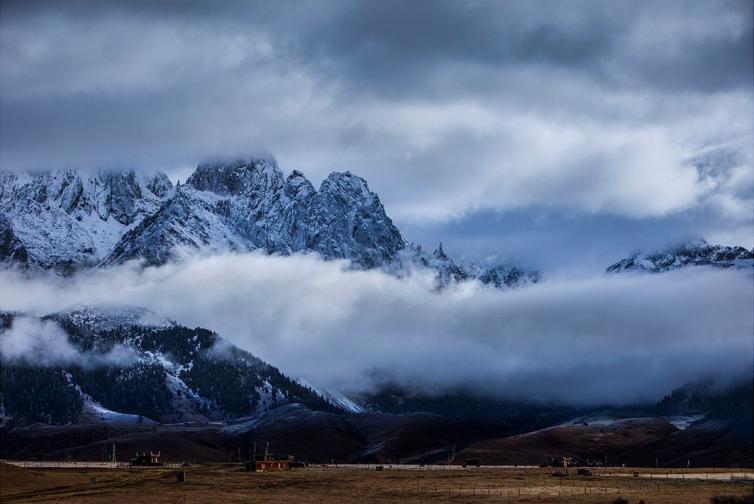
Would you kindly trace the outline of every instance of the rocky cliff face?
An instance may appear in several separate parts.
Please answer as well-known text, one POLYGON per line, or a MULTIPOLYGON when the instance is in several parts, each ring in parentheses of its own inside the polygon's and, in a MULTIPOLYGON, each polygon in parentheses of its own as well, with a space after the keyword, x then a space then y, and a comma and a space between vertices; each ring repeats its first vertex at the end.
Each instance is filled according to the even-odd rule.
POLYGON ((664 272, 690 266, 709 266, 721 268, 742 267, 754 267, 754 252, 739 246, 710 245, 705 241, 700 239, 682 244, 678 246, 646 253, 636 252, 608 267, 606 272, 611 273, 631 272, 654 273, 664 272))
POLYGON ((22 268, 28 267, 28 254, 24 246, 16 236, 9 220, 2 214, 0 214, 0 264, 11 265, 16 265, 22 268))
POLYGON ((258 249, 280 254, 308 251, 318 252, 325 259, 347 258, 361 267, 378 267, 392 261, 405 244, 398 230, 387 215, 376 194, 369 190, 366 181, 349 173, 332 173, 322 184, 318 192, 300 172, 295 171, 286 179, 273 159, 252 159, 225 163, 202 164, 161 208, 125 234, 103 262, 111 264, 133 259, 145 259, 148 264, 161 264, 174 258, 177 246, 191 249, 248 251, 258 249))
POLYGON ((34 177, 22 177, 7 173, 0 176, 0 210, 13 236, 25 250, 28 265, 65 272, 78 267, 94 265, 111 250, 126 230, 136 225, 145 217, 155 212, 172 185, 164 174, 142 176, 130 171, 85 174, 72 170, 57 170, 34 177))

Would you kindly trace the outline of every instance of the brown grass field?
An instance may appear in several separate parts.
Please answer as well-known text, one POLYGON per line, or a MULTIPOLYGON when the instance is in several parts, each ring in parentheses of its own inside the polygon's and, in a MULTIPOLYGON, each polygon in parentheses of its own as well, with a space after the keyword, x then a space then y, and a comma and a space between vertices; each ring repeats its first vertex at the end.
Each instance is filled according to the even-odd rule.
POLYGON ((28 502, 105 503, 221 503, 243 502, 276 503, 333 503, 350 502, 373 503, 428 502, 530 502, 611 503, 619 496, 631 503, 709 503, 710 497, 720 495, 750 496, 754 490, 752 481, 733 481, 727 477, 711 480, 683 479, 653 479, 629 475, 578 477, 573 468, 566 477, 553 476, 554 469, 479 468, 464 470, 400 470, 387 468, 383 471, 322 467, 282 472, 254 473, 243 472, 238 465, 211 465, 185 468, 185 482, 177 482, 176 469, 148 468, 130 470, 126 469, 67 468, 29 469, 0 463, 0 501, 4 504, 28 502))

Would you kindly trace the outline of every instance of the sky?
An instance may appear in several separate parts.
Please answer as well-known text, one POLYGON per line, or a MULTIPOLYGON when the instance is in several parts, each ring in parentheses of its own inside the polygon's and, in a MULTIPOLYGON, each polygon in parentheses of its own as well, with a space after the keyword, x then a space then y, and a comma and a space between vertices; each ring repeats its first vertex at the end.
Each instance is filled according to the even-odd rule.
POLYGON ((329 172, 349 170, 367 179, 406 238, 430 247, 443 240, 447 251, 461 257, 513 259, 544 270, 599 269, 635 250, 702 236, 712 242, 754 247, 754 101, 752 5, 751 0, 522 2, 473 0, 363 1, 84 2, 2 1, 0 15, 0 168, 12 170, 120 167, 166 171, 174 180, 185 179, 203 158, 271 153, 284 171, 301 170, 317 185, 329 172))

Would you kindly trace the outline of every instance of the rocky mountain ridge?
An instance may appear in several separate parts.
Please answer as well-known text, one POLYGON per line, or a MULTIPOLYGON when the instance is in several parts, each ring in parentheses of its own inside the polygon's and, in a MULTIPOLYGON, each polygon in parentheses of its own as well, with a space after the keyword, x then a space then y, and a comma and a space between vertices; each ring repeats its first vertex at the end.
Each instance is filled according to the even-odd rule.
POLYGON ((325 259, 348 259, 356 268, 379 268, 389 271, 407 270, 417 266, 437 270, 439 284, 474 279, 501 289, 539 281, 539 274, 508 265, 483 266, 453 261, 440 246, 433 255, 407 243, 386 213, 377 194, 370 190, 365 180, 348 172, 332 172, 316 189, 301 172, 293 170, 286 178, 272 157, 257 157, 239 160, 201 163, 183 185, 173 186, 163 173, 144 175, 132 171, 81 173, 71 170, 57 170, 32 177, 0 172, 0 263, 31 269, 53 270, 66 274, 81 268, 114 265, 137 259, 148 265, 159 265, 179 259, 181 249, 209 252, 262 250, 268 253, 285 255, 302 252, 315 252, 325 259))
POLYGON ((169 180, 163 173, 145 175, 130 171, 85 173, 72 170, 57 170, 34 176, 22 176, 12 173, 0 173, 0 253, 0 262, 19 264, 23 267, 54 269, 64 273, 76 268, 96 265, 117 242, 125 231, 133 227, 157 210, 173 187, 169 180))
POLYGON ((606 273, 622 273, 627 272, 650 273, 660 273, 691 266, 710 266, 720 268, 751 268, 754 264, 754 249, 750 250, 740 246, 732 246, 712 245, 701 239, 697 239, 676 246, 649 252, 634 252, 627 257, 611 265, 606 269, 606 273))
MULTIPOLYGON (((299 403, 318 411, 343 412, 343 407, 313 389, 287 377, 273 366, 234 346, 209 329, 184 327, 142 307, 79 307, 41 317, 5 312, 0 312, 0 339, 17 324, 38 323, 29 330, 44 333, 44 323, 53 324, 65 333, 65 338, 76 351, 56 360, 41 356, 31 350, 19 355, 0 352, 0 408, 5 417, 23 422, 41 421, 48 424, 119 422, 154 422, 165 423, 220 420, 260 414, 288 403, 299 403)), ((37 336, 25 333, 26 338, 37 336)))

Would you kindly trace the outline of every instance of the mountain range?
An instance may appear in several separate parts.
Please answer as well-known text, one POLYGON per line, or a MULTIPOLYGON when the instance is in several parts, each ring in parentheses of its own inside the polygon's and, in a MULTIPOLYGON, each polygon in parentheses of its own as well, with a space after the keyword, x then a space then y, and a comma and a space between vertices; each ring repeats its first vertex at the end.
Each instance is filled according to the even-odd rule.
MULTIPOLYGON (((165 173, 144 173, 131 170, 86 172, 63 168, 29 176, 0 170, 0 264, 29 271, 52 270, 65 275, 83 268, 105 267, 135 260, 151 267, 179 259, 182 251, 223 252, 260 250, 271 254, 316 253, 325 260, 346 259, 356 268, 378 268, 398 275, 417 266, 435 271, 439 285, 473 279, 502 289, 536 283, 542 279, 539 272, 509 264, 481 264, 452 258, 440 244, 432 253, 404 239, 365 180, 351 173, 332 172, 317 189, 296 169, 286 177, 272 157, 254 157, 246 159, 200 163, 185 183, 173 185, 165 173)), ((724 267, 752 265, 754 252, 741 247, 711 245, 700 239, 663 250, 646 253, 636 252, 608 267, 607 272, 660 272, 698 264, 724 267)))
POLYGON ((84 173, 74 170, 55 170, 34 176, 0 172, 0 263, 30 270, 53 270, 65 275, 82 268, 110 266, 137 259, 149 267, 178 259, 182 250, 212 252, 261 250, 269 254, 316 253, 324 259, 347 259, 356 268, 376 268, 399 273, 416 266, 436 270, 439 283, 474 278, 501 289, 538 282, 539 273, 504 264, 480 265, 452 259, 440 246, 431 254, 405 240, 386 212, 377 194, 370 190, 365 180, 348 172, 332 172, 316 189, 303 174, 295 170, 285 177, 273 158, 257 157, 248 159, 200 164, 184 184, 175 185, 162 173, 147 174, 125 171, 84 173))
POLYGON ((704 239, 696 239, 676 246, 649 252, 634 252, 627 257, 609 266, 605 272, 610 273, 632 272, 649 273, 660 273, 691 266, 710 266, 720 268, 751 268, 754 263, 754 249, 748 250, 740 246, 709 245, 704 239))

